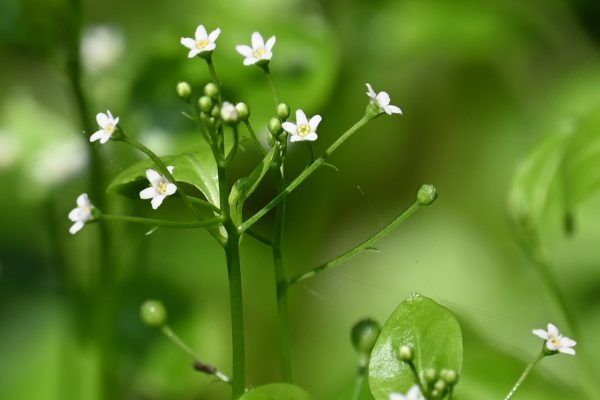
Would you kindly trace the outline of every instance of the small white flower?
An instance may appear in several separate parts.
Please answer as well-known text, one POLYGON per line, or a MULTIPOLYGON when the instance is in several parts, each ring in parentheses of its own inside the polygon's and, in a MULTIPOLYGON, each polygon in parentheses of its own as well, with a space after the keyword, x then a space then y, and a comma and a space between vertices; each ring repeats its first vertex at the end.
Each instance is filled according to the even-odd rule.
POLYGON ((549 322, 546 332, 542 329, 536 329, 532 331, 533 334, 545 340, 547 349, 553 352, 559 352, 572 355, 575 355, 575 351, 572 347, 576 345, 575 341, 565 336, 561 335, 557 327, 549 322))
POLYGON ((220 115, 223 121, 227 124, 236 124, 239 120, 239 113, 236 107, 231 103, 226 101, 222 103, 220 115))
MULTIPOLYGON (((152 199, 151 204, 153 209, 157 209, 162 203, 165 198, 175 193, 177 189, 176 185, 172 183, 164 176, 152 169, 147 169, 146 176, 149 181, 151 186, 141 191, 139 195, 141 199, 152 199)), ((174 169, 173 165, 166 167, 171 175, 174 169)))
POLYGON ((398 393, 394 393, 390 394, 389 399, 390 400, 425 400, 425 399, 422 394, 418 385, 413 385, 405 395, 398 393))
POLYGON ((265 43, 261 34, 255 31, 252 35, 251 41, 252 47, 245 45, 239 45, 235 47, 238 53, 245 57, 243 64, 246 65, 252 65, 257 63, 260 61, 269 61, 272 57, 272 49, 276 41, 276 36, 271 36, 265 43))
POLYGON ((282 125, 283 129, 292 135, 290 139, 291 142, 302 141, 315 141, 318 137, 316 131, 317 127, 322 119, 320 115, 316 115, 308 120, 303 110, 299 109, 296 112, 296 124, 289 122, 284 122, 282 125))
POLYGON ((387 114, 390 115, 395 113, 402 114, 402 112, 400 108, 396 106, 390 104, 390 98, 387 92, 383 91, 377 93, 373 90, 372 86, 368 83, 366 83, 368 90, 367 94, 377 106, 387 114))
POLYGON ((72 234, 78 233, 77 232, 82 229, 86 222, 92 219, 92 212, 93 206, 90 201, 87 194, 84 193, 78 196, 76 202, 78 206, 69 212, 68 217, 74 224, 70 227, 69 232, 72 234))
POLYGON ((101 129, 95 132, 90 138, 90 142, 93 142, 99 140, 101 144, 106 143, 112 136, 115 131, 116 131, 119 120, 119 117, 114 117, 108 109, 106 113, 98 113, 96 116, 96 120, 98 124, 101 129))
POLYGON ((195 39, 187 37, 180 39, 180 43, 189 49, 188 57, 192 58, 201 53, 213 51, 216 47, 215 42, 219 36, 222 31, 218 28, 213 30, 209 35, 203 25, 199 25, 196 29, 195 34, 195 39))

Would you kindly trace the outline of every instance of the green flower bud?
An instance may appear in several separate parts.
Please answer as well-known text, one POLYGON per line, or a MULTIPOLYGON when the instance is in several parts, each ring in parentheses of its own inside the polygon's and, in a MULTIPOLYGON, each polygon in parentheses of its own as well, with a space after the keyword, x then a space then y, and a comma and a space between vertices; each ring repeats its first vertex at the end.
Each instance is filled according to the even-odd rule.
POLYGON ((205 94, 213 99, 218 99, 219 95, 219 90, 218 86, 214 83, 210 82, 211 83, 206 84, 204 88, 204 92, 205 94))
POLYGON ((277 140, 277 138, 270 132, 269 131, 267 139, 269 146, 273 147, 275 144, 277 140))
POLYGON ((441 380, 437 380, 434 385, 434 390, 436 390, 442 393, 446 390, 447 386, 447 383, 443 380, 439 379, 441 380))
POLYGON ((189 83, 184 81, 182 81, 178 83, 176 87, 176 91, 179 97, 183 99, 184 101, 188 102, 190 98, 192 91, 192 89, 189 83))
POLYGON ((218 118, 220 115, 220 111, 221 111, 219 106, 215 104, 211 110, 210 115, 214 118, 218 118))
POLYGON ((424 370, 423 375, 423 379, 429 384, 433 384, 436 380, 438 375, 436 370, 432 368, 428 368, 424 370))
POLYGON ((417 201, 419 205, 427 206, 432 204, 437 198, 437 189, 433 185, 425 184, 420 187, 420 188, 417 194, 417 201))
POLYGON ((410 362, 413 360, 414 356, 414 352, 412 346, 406 345, 402 345, 399 349, 399 357, 401 361, 406 362, 410 362))
POLYGON ((282 131, 282 124, 278 117, 274 117, 272 118, 271 118, 268 124, 268 128, 269 132, 273 134, 276 138, 282 131))
POLYGON ((372 319, 367 318, 362 320, 361 320, 354 325, 351 332, 351 340, 355 350, 359 353, 363 353, 370 354, 381 331, 381 329, 378 323, 372 319))
POLYGON ((458 375, 456 371, 451 369, 443 369, 440 373, 441 378, 449 385, 455 385, 458 381, 458 375))
POLYGON ((207 114, 211 111, 213 104, 212 99, 208 96, 203 96, 198 99, 198 105, 201 111, 207 114))
POLYGON ((235 107, 239 116, 240 121, 244 121, 248 120, 250 113, 249 107, 246 103, 240 102, 235 105, 235 107))
POLYGON ((277 105, 276 109, 276 113, 280 120, 286 120, 290 115, 290 108, 288 104, 286 103, 281 103, 277 105))
POLYGON ((155 300, 146 300, 141 307, 141 318, 144 323, 149 326, 160 327, 164 325, 166 321, 167 317, 167 313, 166 309, 161 301, 155 300))
POLYGON ((228 102, 224 102, 221 108, 220 115, 223 122, 228 125, 236 125, 239 121, 239 114, 235 106, 228 102))
POLYGON ((432 399, 439 399, 441 397, 442 393, 440 391, 433 389, 435 390, 431 391, 431 395, 430 393, 432 399))

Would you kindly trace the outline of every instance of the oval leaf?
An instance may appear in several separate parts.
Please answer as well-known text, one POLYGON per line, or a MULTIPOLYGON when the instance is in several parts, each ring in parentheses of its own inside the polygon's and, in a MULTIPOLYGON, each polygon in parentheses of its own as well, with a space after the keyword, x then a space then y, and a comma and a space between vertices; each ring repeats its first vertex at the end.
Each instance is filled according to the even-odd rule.
POLYGON ((429 298, 417 294, 413 294, 401 303, 385 324, 372 352, 369 368, 369 386, 376 400, 388 400, 391 392, 406 393, 411 386, 415 384, 415 379, 408 365, 400 361, 398 357, 398 350, 401 345, 411 345, 414 350, 414 363, 419 375, 424 369, 433 368, 437 370, 446 369, 452 369, 460 373, 463 359, 462 333, 458 322, 452 313, 429 298))
POLYGON ((275 383, 254 388, 243 395, 239 400, 314 400, 314 398, 306 391, 294 385, 285 383, 275 383))
MULTIPOLYGON (((202 151, 174 156, 160 157, 167 166, 171 165, 175 167, 173 175, 176 181, 190 184, 197 188, 206 198, 209 202, 219 208, 219 196, 217 166, 211 151, 207 148, 202 151)), ((156 165, 149 159, 137 162, 121 172, 112 180, 107 189, 108 193, 122 192, 126 187, 131 185, 135 182, 146 179, 145 175, 147 168, 157 169, 156 165)))

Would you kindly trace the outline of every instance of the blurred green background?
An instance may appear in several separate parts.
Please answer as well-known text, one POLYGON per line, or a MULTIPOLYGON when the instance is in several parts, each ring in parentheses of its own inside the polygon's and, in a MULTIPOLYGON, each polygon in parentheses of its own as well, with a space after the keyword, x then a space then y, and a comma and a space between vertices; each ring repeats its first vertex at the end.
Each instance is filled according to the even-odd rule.
MULTIPOLYGON (((435 184, 441 196, 436 204, 416 215, 378 245, 380 253, 368 252, 289 291, 296 382, 320 399, 349 399, 357 362, 349 340, 350 326, 367 315, 383 322, 401 300, 416 290, 456 312, 465 332, 465 364, 456 399, 502 399, 541 344, 529 331, 552 322, 564 328, 563 317, 516 241, 505 209, 514 169, 537 144, 600 105, 600 3, 594 0, 456 0, 298 1, 84 1, 82 35, 83 84, 92 115, 107 108, 120 117, 126 131, 162 155, 196 148, 201 138, 181 113, 185 106, 173 91, 178 80, 191 81, 196 92, 210 79, 202 60, 189 60, 178 38, 191 35, 198 24, 222 29, 214 59, 228 99, 250 103, 253 123, 263 137, 273 107, 267 82, 257 68, 244 68, 233 46, 248 42, 252 31, 277 36, 271 68, 282 98, 295 108, 323 116, 316 148, 322 151, 361 116, 367 101, 365 82, 388 92, 405 113, 402 117, 380 117, 344 145, 330 160, 340 171, 323 168, 289 198, 285 248, 286 268, 290 276, 313 267, 362 241, 411 204, 421 182, 435 184)), ((145 227, 110 226, 115 252, 109 255, 113 273, 110 292, 88 296, 97 289, 98 225, 87 226, 76 236, 69 235, 67 215, 77 195, 89 190, 85 139, 66 69, 75 0, 1 0, 0 5, 0 229, 0 399, 226 399, 229 388, 191 370, 190 360, 156 331, 141 324, 137 311, 145 298, 162 298, 169 310, 171 325, 205 360, 230 373, 229 309, 223 252, 204 231, 159 230, 147 236, 145 227), (110 372, 109 394, 101 395, 98 372, 105 361, 110 372)), ((544 234, 551 252, 553 269, 580 326, 576 357, 559 356, 544 360, 518 396, 524 399, 598 399, 598 388, 585 377, 600 375, 600 252, 600 196, 594 195, 578 205, 575 235, 567 239, 553 224, 544 234)), ((279 381, 273 275, 269 249, 247 237, 242 245, 249 385, 279 381)), ((167 200, 157 214, 144 202, 114 195, 107 207, 117 212, 178 218, 187 216, 178 200, 167 200)), ((139 158, 138 154, 116 142, 98 148, 109 179, 139 158)), ((288 175, 297 174, 309 159, 305 146, 292 145, 288 156, 288 175)), ((259 157, 249 145, 233 168, 237 177, 248 173, 259 157)), ((274 183, 269 179, 247 204, 255 211, 273 195, 274 183)), ((269 235, 273 219, 271 215, 259 224, 259 231, 269 235)))

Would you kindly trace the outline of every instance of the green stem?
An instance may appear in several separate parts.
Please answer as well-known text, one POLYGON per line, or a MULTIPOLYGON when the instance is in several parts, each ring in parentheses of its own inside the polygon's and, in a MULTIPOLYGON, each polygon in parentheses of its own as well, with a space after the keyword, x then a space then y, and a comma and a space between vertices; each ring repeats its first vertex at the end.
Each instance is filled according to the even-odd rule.
POLYGON ((273 242, 269 239, 263 236, 257 232, 251 229, 249 229, 245 231, 245 235, 246 234, 261 243, 267 246, 271 247, 273 246, 273 242))
POLYGON ((105 220, 120 221, 164 227, 175 228, 191 228, 204 227, 223 223, 224 219, 220 216, 204 220, 205 221, 173 221, 126 216, 102 214, 100 218, 105 220))
POLYGON ((227 165, 232 162, 237 152, 238 147, 239 132, 237 126, 233 126, 233 143, 231 149, 225 158, 224 163, 225 161, 225 165, 227 165))
POLYGON ((360 365, 358 369, 357 378, 355 384, 353 393, 352 398, 352 400, 359 400, 361 391, 364 384, 365 379, 367 370, 367 367, 363 365, 360 365))
POLYGON ((272 200, 260 210, 246 221, 239 227, 239 231, 242 232, 246 230, 263 217, 271 210, 275 207, 322 165, 325 164, 327 158, 342 144, 371 119, 365 115, 333 143, 325 152, 322 156, 318 158, 310 165, 281 192, 272 200))
POLYGON ((399 225, 411 216, 421 207, 418 202, 415 202, 406 210, 378 232, 357 246, 347 251, 341 255, 333 259, 291 279, 288 282, 288 287, 298 283, 312 278, 322 272, 333 268, 343 262, 367 249, 395 229, 399 225))
POLYGON ((248 119, 244 122, 246 127, 253 141, 259 149, 264 157, 267 153, 267 152, 258 139, 248 119))
POLYGON ((272 93, 276 108, 280 103, 280 100, 277 92, 276 87, 274 82, 268 65, 264 65, 262 68, 264 71, 267 77, 272 93))
POLYGON ((513 387, 507 395, 504 400, 510 400, 518 389, 528 376, 537 363, 543 359, 545 355, 543 352, 540 352, 536 358, 526 368, 517 381, 513 387))
MULTIPOLYGON (((276 211, 276 216, 275 235, 273 243, 272 250, 275 272, 276 287, 277 311, 279 330, 280 352, 281 359, 282 377, 284 382, 293 382, 293 374, 291 357, 290 333, 287 295, 288 287, 285 276, 282 253, 282 244, 283 240, 286 200, 284 199, 278 205, 276 211)), ((277 188, 278 192, 285 190, 284 171, 282 162, 280 164, 277 173, 277 188)))
POLYGON ((220 213, 220 209, 215 206, 211 203, 205 200, 190 196, 189 199, 192 203, 196 204, 199 206, 207 208, 216 213, 220 213))
MULTIPOLYGON (((212 56, 208 57, 206 60, 212 79, 216 85, 217 85, 220 89, 222 85, 218 77, 212 60, 212 56)), ((219 99, 221 99, 221 94, 219 94, 219 99)))

